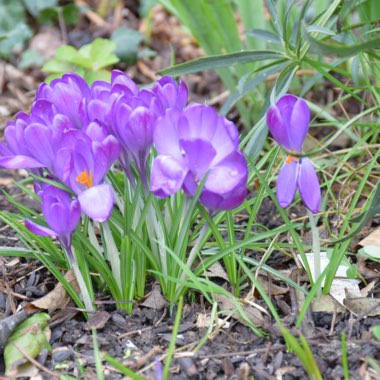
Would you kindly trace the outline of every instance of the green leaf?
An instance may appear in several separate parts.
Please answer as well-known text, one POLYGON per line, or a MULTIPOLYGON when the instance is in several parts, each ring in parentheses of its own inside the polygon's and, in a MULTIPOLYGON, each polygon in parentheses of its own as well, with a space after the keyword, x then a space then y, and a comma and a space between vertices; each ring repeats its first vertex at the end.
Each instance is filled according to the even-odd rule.
POLYGON ((376 325, 378 326, 373 326, 371 329, 372 332, 375 338, 380 341, 380 325, 376 325))
POLYGON ((45 10, 45 9, 54 7, 58 4, 58 0, 22 0, 22 4, 23 3, 25 7, 32 16, 37 17, 41 11, 45 10))
POLYGON ((278 35, 272 32, 266 30, 258 29, 253 29, 253 30, 246 32, 247 36, 252 36, 265 41, 268 43, 279 44, 281 44, 281 41, 278 35))
POLYGON ((369 246, 365 246, 358 251, 359 255, 366 258, 371 260, 374 261, 380 262, 380 246, 376 245, 367 245, 369 246))
POLYGON ((20 350, 32 358, 36 358, 43 349, 51 349, 49 342, 50 334, 50 330, 48 326, 49 315, 46 313, 38 313, 20 323, 9 338, 4 350, 4 362, 5 360, 6 373, 15 370, 20 370, 25 363, 29 363, 22 352, 20 350))
POLYGON ((83 46, 79 51, 72 46, 68 45, 63 45, 56 50, 55 58, 61 61, 70 63, 88 69, 92 68, 93 63, 90 57, 85 54, 83 54, 87 45, 83 46))
POLYGON ((45 59, 40 53, 33 49, 28 49, 23 52, 20 63, 19 63, 18 67, 21 69, 33 67, 40 67, 44 64, 45 59))
POLYGON ((217 68, 228 67, 241 63, 247 63, 251 62, 285 58, 284 54, 281 52, 268 50, 264 51, 252 51, 249 50, 240 52, 214 56, 204 57, 180 64, 164 70, 160 71, 161 74, 176 76, 191 73, 208 70, 213 70, 217 68))
POLYGON ((111 40, 116 44, 116 55, 124 62, 130 64, 134 64, 137 60, 138 49, 140 44, 144 38, 143 34, 135 30, 125 27, 120 27, 114 31, 111 36, 111 40))
POLYGON ((117 47, 115 43, 112 41, 105 39, 99 38, 95 40, 90 44, 90 58, 93 63, 92 67, 93 71, 96 71, 119 62, 118 57, 114 53, 117 47))
POLYGON ((32 36, 31 29, 25 24, 24 8, 21 2, 9 0, 1 0, 0 3, 0 20, 0 34, 3 38, 0 42, 0 57, 8 58, 14 50, 22 48, 24 42, 32 36))
POLYGON ((343 44, 336 42, 325 42, 317 39, 313 37, 309 33, 305 32, 304 35, 306 39, 310 44, 311 49, 315 52, 320 53, 324 55, 330 55, 342 57, 349 57, 357 54, 363 52, 367 52, 373 49, 378 49, 380 45, 380 37, 364 41, 359 43, 348 45, 343 44))

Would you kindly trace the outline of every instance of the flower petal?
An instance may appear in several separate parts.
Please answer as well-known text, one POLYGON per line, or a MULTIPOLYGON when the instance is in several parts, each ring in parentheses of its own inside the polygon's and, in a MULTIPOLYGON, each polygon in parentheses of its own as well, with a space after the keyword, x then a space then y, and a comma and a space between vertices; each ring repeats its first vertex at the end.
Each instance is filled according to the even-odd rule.
POLYGON ((78 198, 82 211, 92 219, 99 222, 103 222, 107 220, 110 216, 113 208, 114 202, 114 195, 112 187, 108 184, 105 183, 100 185, 92 187, 84 191, 78 195, 78 198))
POLYGON ((33 233, 37 235, 44 236, 58 236, 58 234, 56 232, 49 228, 44 226, 42 226, 33 222, 29 219, 25 219, 25 226, 33 233))
POLYGON ((301 152, 303 143, 307 135, 309 129, 310 119, 310 111, 308 105, 302 98, 298 98, 294 105, 291 115, 288 132, 289 136, 289 139, 292 149, 297 152, 301 152))
POLYGON ((290 162, 285 161, 280 171, 277 182, 277 189, 276 193, 278 201, 281 207, 285 208, 289 206, 293 200, 297 189, 297 179, 299 167, 299 163, 293 160, 290 162))
POLYGON ((280 145, 289 151, 291 148, 288 136, 288 132, 280 111, 276 104, 269 108, 267 115, 266 121, 271 134, 275 141, 280 145))
POLYGON ((300 169, 298 181, 298 185, 301 197, 307 208, 314 213, 318 212, 320 208, 321 198, 321 193, 319 181, 313 165, 310 159, 306 158, 302 158, 300 165, 300 169))
POLYGON ((154 195, 159 198, 163 198, 167 196, 171 195, 175 193, 180 189, 182 185, 188 170, 181 165, 182 164, 170 156, 165 156, 161 155, 156 158, 153 163, 152 167, 150 185, 151 190, 154 195))
POLYGON ((189 169, 198 177, 200 182, 208 169, 211 163, 217 152, 216 151, 209 141, 198 139, 192 140, 180 140, 179 143, 184 156, 187 160, 189 169))
POLYGON ((41 163, 33 158, 27 156, 19 155, 15 155, 17 156, 1 157, 0 158, 0 167, 6 168, 9 169, 24 169, 41 168, 45 165, 41 163))

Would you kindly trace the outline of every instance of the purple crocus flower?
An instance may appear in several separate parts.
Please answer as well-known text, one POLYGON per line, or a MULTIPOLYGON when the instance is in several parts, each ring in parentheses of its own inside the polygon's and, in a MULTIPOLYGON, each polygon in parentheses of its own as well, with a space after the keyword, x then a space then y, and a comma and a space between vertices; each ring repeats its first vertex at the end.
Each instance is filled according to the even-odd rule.
POLYGON ((56 154, 56 158, 54 168, 54 174, 77 194, 83 212, 96 221, 103 222, 107 220, 112 212, 114 197, 112 187, 108 184, 104 183, 104 179, 113 162, 117 159, 120 152, 119 145, 115 137, 108 135, 104 131, 97 123, 94 122, 87 127, 86 132, 78 130, 71 130, 64 134, 62 138, 60 147, 56 154), (94 139, 92 141, 89 135, 94 139))
POLYGON ((137 84, 124 72, 117 70, 112 70, 111 83, 103 81, 95 81, 91 87, 91 99, 86 99, 86 103, 82 110, 83 114, 83 119, 89 121, 97 121, 103 124, 112 132, 111 120, 110 115, 113 104, 120 96, 132 97, 137 95, 139 91, 137 84))
POLYGON ((42 213, 49 227, 39 225, 28 219, 25 220, 26 227, 35 234, 43 236, 57 236, 69 254, 71 251, 71 244, 72 236, 79 222, 81 213, 80 205, 77 199, 73 199, 66 191, 52 185, 43 185, 42 190, 38 192, 42 202, 42 213))
POLYGON ((277 198, 280 206, 285 208, 291 204, 298 188, 302 199, 308 209, 316 214, 320 210, 321 195, 320 186, 317 175, 311 160, 306 157, 296 157, 292 153, 298 155, 302 153, 302 146, 308 132, 310 120, 310 112, 305 100, 289 94, 280 98, 278 102, 270 108, 267 114, 267 124, 272 135, 276 142, 290 153, 286 159, 279 173, 277 184, 277 198))
POLYGON ((181 110, 185 108, 187 104, 188 100, 188 90, 186 84, 181 80, 179 86, 173 78, 168 76, 164 76, 156 82, 151 91, 155 94, 155 99, 152 105, 152 110, 158 115, 164 115, 167 109, 174 109, 181 110))
POLYGON ((69 118, 64 115, 57 113, 56 106, 45 100, 38 100, 34 104, 31 114, 19 113, 14 121, 8 123, 4 133, 6 145, 0 144, 0 166, 7 168, 21 168, 30 169, 46 167, 51 171, 55 156, 56 146, 59 142, 64 131, 72 129, 73 125, 69 118))
POLYGON ((158 197, 165 197, 175 193, 181 188, 189 195, 194 195, 200 183, 207 173, 207 177, 199 200, 209 209, 233 209, 242 203, 247 193, 246 187, 248 170, 246 160, 242 153, 238 151, 239 138, 236 126, 224 117, 218 115, 212 107, 195 104, 185 108, 183 112, 173 109, 167 111, 164 117, 158 120, 154 133, 154 143, 159 154, 153 163, 151 174, 151 191, 158 197))
POLYGON ((76 74, 72 73, 69 73, 62 76, 62 78, 54 79, 50 84, 42 83, 37 91, 36 100, 44 99, 56 106, 57 112, 67 116, 73 123, 75 127, 79 129, 83 126, 81 116, 83 104, 85 102, 91 98, 91 92, 89 87, 83 78, 76 74))

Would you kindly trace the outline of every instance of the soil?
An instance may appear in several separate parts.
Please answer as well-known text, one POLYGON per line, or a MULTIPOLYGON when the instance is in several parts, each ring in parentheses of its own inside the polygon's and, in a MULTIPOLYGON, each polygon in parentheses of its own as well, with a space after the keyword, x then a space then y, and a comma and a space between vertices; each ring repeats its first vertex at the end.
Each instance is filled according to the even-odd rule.
MULTIPOLYGON (((281 379, 288 380, 309 378, 303 366, 294 353, 289 352, 275 321, 265 314, 262 329, 264 336, 260 337, 249 327, 232 317, 218 316, 226 322, 208 332, 207 318, 211 315, 211 307, 198 293, 192 293, 185 301, 179 332, 176 338, 176 349, 170 371, 172 379, 281 379)), ((299 332, 293 325, 298 315, 297 295, 293 290, 271 295, 272 301, 277 308, 283 324, 295 336, 302 334, 306 337, 324 379, 344 379, 342 351, 342 334, 347 335, 347 356, 350 379, 380 379, 371 368, 368 359, 380 360, 380 341, 375 340, 370 330, 372 326, 380 325, 380 317, 364 312, 356 316, 348 312, 308 313, 299 332)), ((104 321, 96 328, 96 337, 100 350, 116 358, 126 366, 148 379, 159 379, 171 339, 176 310, 168 307, 158 310, 136 304, 131 314, 116 310, 115 305, 104 294, 99 294, 98 313, 93 317, 104 321)), ((92 329, 73 303, 69 303, 63 308, 52 313, 50 323, 52 352, 42 352, 38 360, 40 378, 49 379, 68 374, 85 379, 96 379, 92 329)), ((49 293, 56 285, 56 281, 38 261, 9 257, 0 257, 0 320, 15 313, 22 304, 38 299, 49 293)), ((127 70, 140 84, 148 83, 155 79, 158 70, 169 65, 173 46, 176 56, 176 63, 199 57, 202 53, 195 42, 180 26, 179 22, 158 7, 152 17, 152 36, 151 47, 161 53, 149 62, 141 61, 127 70)), ((38 70, 21 71, 10 63, 1 62, 0 107, 7 112, 1 113, 0 125, 4 125, 19 110, 27 111, 31 104, 35 90, 42 77, 38 70)), ((189 75, 186 80, 193 101, 213 103, 217 107, 223 87, 216 74, 208 73, 189 75)), ((95 25, 88 29, 89 20, 82 20, 80 27, 69 32, 69 38, 78 45, 88 43, 94 36, 107 34, 95 25)), ((307 286, 304 275, 297 269, 292 258, 275 252, 266 264, 292 272, 301 286, 307 286)), ((280 220, 272 201, 264 200, 257 221, 267 228, 279 226, 280 220)), ((23 172, 14 173, 0 170, 0 188, 13 195, 21 196, 19 191, 13 184, 13 180, 24 176, 23 172)), ((0 224, 0 247, 22 246, 15 233, 7 226, 0 224)), ((128 15, 128 26, 143 31, 146 25, 136 17, 137 1, 125 1, 131 11, 128 15)), ((103 366, 105 379, 119 379, 126 378, 104 361, 103 366)), ((295 206, 289 210, 293 218, 304 219, 304 210, 295 206)), ((0 200, 1 210, 16 211, 2 194, 0 200)), ((380 289, 377 275, 372 292, 374 299, 379 297, 380 289)), ((264 280, 284 289, 285 284, 263 276, 264 280)), ((375 229, 380 221, 375 219, 372 225, 367 226, 367 232, 375 229)), ((0 356, 0 374, 4 374, 4 359, 0 356)), ((255 303, 264 307, 263 302, 255 292, 255 303)), ((379 273, 379 264, 371 268, 371 273, 379 273)), ((260 261, 259 253, 247 252, 253 256, 260 261)), ((308 243, 310 238, 306 235, 301 237, 308 243)), ((217 279, 222 286, 225 280, 217 279)), ((230 117, 237 117, 233 110, 230 117)))

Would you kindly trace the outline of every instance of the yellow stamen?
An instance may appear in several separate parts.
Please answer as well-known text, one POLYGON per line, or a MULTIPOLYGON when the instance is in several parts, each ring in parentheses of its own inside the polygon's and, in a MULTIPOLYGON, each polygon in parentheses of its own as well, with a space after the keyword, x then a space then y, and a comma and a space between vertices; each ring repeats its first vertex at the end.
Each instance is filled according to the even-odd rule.
POLYGON ((87 188, 91 188, 93 185, 93 176, 91 172, 92 171, 88 172, 87 170, 83 170, 76 178, 76 181, 80 183, 85 185, 87 188))
POLYGON ((298 158, 294 156, 288 155, 285 162, 289 164, 289 163, 294 162, 298 162, 299 159, 298 158))

